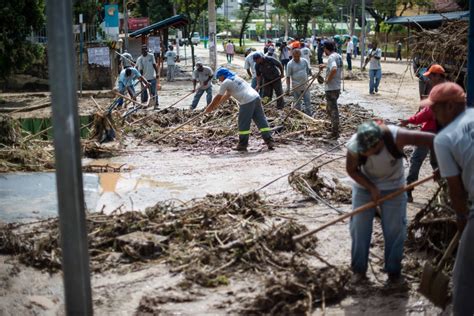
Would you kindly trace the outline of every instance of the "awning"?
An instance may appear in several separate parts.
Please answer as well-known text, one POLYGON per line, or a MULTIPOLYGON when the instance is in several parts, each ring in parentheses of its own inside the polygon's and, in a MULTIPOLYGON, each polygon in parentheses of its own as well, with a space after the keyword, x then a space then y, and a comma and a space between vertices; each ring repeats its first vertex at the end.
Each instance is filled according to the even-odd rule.
POLYGON ((185 15, 177 15, 172 17, 171 17, 143 28, 129 34, 130 37, 135 37, 145 36, 152 32, 167 28, 174 27, 178 27, 186 25, 190 22, 189 21, 185 15))
POLYGON ((389 19, 384 23, 389 24, 397 24, 407 26, 420 26, 424 28, 436 28, 440 26, 444 21, 459 20, 469 20, 469 11, 457 11, 455 12, 439 13, 423 15, 394 17, 389 19))

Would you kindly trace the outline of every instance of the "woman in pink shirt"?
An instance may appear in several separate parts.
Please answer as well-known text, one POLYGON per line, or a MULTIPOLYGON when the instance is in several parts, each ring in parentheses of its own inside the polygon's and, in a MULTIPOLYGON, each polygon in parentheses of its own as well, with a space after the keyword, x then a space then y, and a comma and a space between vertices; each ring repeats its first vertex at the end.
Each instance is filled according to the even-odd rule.
POLYGON ((232 41, 230 40, 229 40, 225 48, 226 52, 227 60, 228 64, 231 64, 232 62, 233 57, 235 53, 235 47, 232 41))

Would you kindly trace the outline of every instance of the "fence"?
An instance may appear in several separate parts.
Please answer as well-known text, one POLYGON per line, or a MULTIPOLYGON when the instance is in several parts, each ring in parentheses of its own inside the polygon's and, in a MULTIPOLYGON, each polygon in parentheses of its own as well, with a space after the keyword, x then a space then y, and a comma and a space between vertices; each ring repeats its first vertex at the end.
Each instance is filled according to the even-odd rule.
MULTIPOLYGON (((85 24, 84 27, 83 38, 85 43, 92 43, 103 42, 105 38, 104 38, 102 30, 99 26, 95 25, 89 25, 85 24)), ((30 35, 27 38, 27 40, 33 43, 43 44, 47 44, 47 35, 46 26, 38 31, 32 31, 30 35)), ((75 25, 73 30, 75 42, 80 43, 80 30, 79 25, 75 25)))

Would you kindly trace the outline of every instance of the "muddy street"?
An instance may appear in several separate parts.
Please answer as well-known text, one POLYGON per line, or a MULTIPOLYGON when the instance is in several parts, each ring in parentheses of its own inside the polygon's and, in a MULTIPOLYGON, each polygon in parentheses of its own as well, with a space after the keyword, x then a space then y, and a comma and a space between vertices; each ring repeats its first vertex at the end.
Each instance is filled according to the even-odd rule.
MULTIPOLYGON (((371 118, 380 118, 394 124, 416 112, 419 106, 418 83, 406 62, 395 62, 391 59, 382 63, 383 75, 378 95, 369 95, 367 74, 355 66, 353 79, 345 76, 344 89, 339 100, 342 133, 338 140, 329 139, 329 123, 326 113, 323 88, 315 82, 310 90, 315 117, 307 117, 289 108, 278 112, 272 104, 264 108, 274 133, 276 150, 269 150, 253 126, 248 153, 232 151, 238 140, 237 104, 230 103, 162 140, 160 136, 198 114, 207 105, 203 96, 195 112, 189 110, 194 95, 188 96, 171 108, 155 113, 152 108, 141 109, 126 121, 116 117, 117 140, 103 146, 96 140, 84 140, 83 166, 91 262, 94 312, 98 315, 300 314, 356 315, 365 314, 410 315, 438 314, 443 312, 417 292, 423 260, 422 255, 406 250, 403 265, 409 288, 402 291, 385 287, 383 237, 380 222, 375 223, 370 253, 369 280, 367 286, 349 285, 351 241, 347 220, 321 231, 301 244, 294 243, 291 237, 315 228, 350 210, 350 181, 345 165, 346 143, 360 123, 371 118), (298 179, 287 175, 303 164, 298 179), (301 182, 301 178, 310 181, 310 189, 301 182)), ((0 158, 0 225, 2 246, 0 258, 0 315, 64 315, 64 304, 58 235, 55 179, 51 140, 44 137, 16 143, 18 151, 34 153, 35 158, 26 155, 9 160, 5 151, 0 158), (27 182, 37 185, 27 190, 27 182)), ((162 78, 159 93, 160 110, 172 105, 192 91, 191 73, 192 63, 190 58, 181 60, 176 82, 167 82, 162 78)), ((93 125, 93 115, 111 104, 113 97, 108 91, 87 91, 79 101, 79 115, 92 118, 83 123, 93 125)), ((48 103, 49 94, 8 93, 1 96, 10 108, 48 103)), ((413 192, 415 202, 408 205, 408 221, 425 206, 436 191, 437 184, 428 181, 413 192)), ((218 63, 246 78, 243 56, 236 56, 232 65, 226 65, 224 52, 218 51, 218 63)), ((49 106, 37 110, 10 114, 15 119, 48 118, 52 114, 49 106)), ((198 44, 195 53, 198 61, 208 64, 208 51, 198 44)), ((419 178, 431 175, 429 163, 424 163, 419 178)), ((212 86, 215 95, 220 86, 216 83, 212 86)))

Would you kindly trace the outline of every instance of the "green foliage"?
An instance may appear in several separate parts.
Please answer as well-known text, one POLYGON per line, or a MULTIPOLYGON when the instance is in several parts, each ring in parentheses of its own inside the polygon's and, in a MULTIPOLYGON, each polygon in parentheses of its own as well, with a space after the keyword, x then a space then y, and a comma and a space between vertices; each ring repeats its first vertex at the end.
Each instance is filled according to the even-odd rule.
POLYGON ((129 3, 129 8, 132 12, 132 17, 149 17, 151 23, 155 23, 170 17, 173 15, 173 0, 139 0, 134 3, 129 3))
POLYGON ((79 23, 79 14, 83 14, 83 22, 87 24, 95 24, 97 20, 97 15, 101 6, 102 5, 98 4, 96 0, 84 0, 82 1, 75 1, 73 8, 73 19, 75 23, 79 23))
POLYGON ((23 70, 43 56, 44 51, 41 46, 32 44, 25 40, 32 30, 39 30, 44 26, 45 18, 44 12, 45 8, 43 0, 4 0, 1 10, 0 29, 2 30, 0 34, 0 76, 5 78, 13 72, 23 70))

